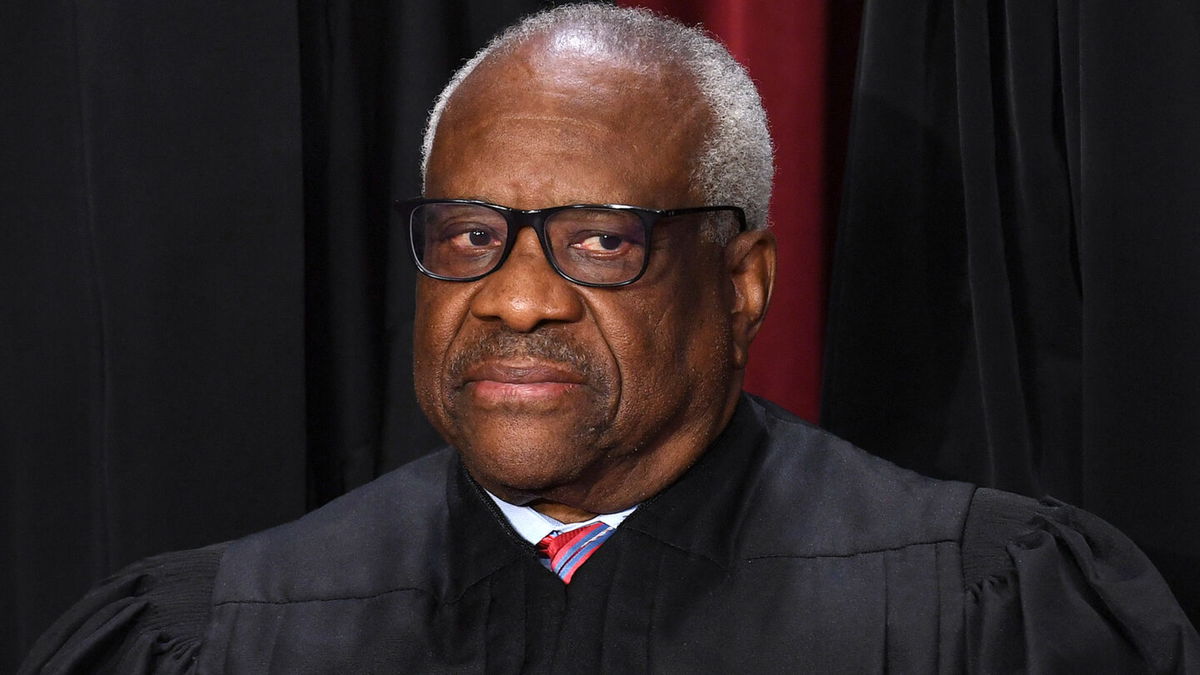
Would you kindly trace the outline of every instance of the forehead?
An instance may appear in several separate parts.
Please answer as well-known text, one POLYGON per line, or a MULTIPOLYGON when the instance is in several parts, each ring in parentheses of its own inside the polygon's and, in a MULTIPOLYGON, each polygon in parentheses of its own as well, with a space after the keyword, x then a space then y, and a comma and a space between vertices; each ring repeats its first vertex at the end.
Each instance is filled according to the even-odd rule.
POLYGON ((426 179, 427 196, 481 198, 525 209, 580 202, 625 202, 660 209, 700 204, 690 184, 691 168, 708 124, 708 109, 700 103, 693 82, 672 65, 635 63, 623 58, 587 50, 561 49, 542 40, 484 62, 465 80, 450 100, 436 132, 426 179))

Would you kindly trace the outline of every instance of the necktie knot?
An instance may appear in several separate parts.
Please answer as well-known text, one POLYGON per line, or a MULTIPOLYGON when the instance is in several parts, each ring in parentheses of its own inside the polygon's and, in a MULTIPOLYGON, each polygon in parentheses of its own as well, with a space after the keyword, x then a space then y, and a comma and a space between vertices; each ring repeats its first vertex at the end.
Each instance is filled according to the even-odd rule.
POLYGON ((599 547, 616 529, 602 522, 596 522, 588 526, 557 534, 547 535, 535 546, 543 564, 558 575, 565 583, 569 583, 575 572, 599 547))

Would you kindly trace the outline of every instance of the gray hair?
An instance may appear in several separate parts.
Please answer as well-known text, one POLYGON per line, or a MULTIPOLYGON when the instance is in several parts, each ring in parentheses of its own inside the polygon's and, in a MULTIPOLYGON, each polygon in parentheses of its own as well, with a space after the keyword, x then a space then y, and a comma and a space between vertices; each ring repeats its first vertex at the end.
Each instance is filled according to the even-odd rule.
POLYGON ((719 42, 699 28, 688 27, 645 9, 622 8, 604 4, 570 4, 532 14, 500 34, 456 72, 437 99, 429 115, 423 142, 421 172, 424 181, 437 127, 448 101, 463 81, 490 55, 519 46, 534 37, 550 34, 563 35, 602 52, 678 66, 693 77, 701 97, 711 109, 711 126, 691 173, 693 183, 708 204, 732 204, 744 208, 750 228, 766 228, 773 173, 773 149, 760 96, 746 71, 719 42))

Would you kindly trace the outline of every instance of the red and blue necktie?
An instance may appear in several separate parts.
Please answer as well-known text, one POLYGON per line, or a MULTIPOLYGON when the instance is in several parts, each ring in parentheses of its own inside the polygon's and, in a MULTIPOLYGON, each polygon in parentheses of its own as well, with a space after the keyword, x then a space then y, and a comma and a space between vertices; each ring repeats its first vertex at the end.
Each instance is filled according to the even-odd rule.
POLYGON ((575 572, 604 542, 616 529, 603 522, 597 522, 590 525, 562 533, 547 535, 537 544, 536 548, 543 565, 558 575, 564 583, 569 583, 575 572))

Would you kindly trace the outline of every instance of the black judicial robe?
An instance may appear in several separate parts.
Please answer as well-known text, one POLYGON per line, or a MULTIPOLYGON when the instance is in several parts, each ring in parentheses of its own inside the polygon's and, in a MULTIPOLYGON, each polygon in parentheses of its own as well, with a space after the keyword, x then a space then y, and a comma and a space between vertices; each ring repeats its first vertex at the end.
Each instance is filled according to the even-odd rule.
POLYGON ((1128 540, 1101 520, 1067 506, 920 476, 862 452, 769 404, 746 397, 729 428, 678 482, 640 507, 565 586, 548 572, 446 449, 393 472, 294 522, 227 544, 151 558, 122 571, 91 592, 40 640, 22 669, 29 672, 298 673, 484 673, 601 672, 608 673, 873 672, 1200 672, 1200 641, 1152 565, 1128 540))

